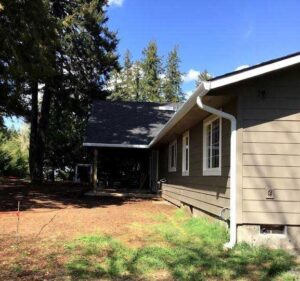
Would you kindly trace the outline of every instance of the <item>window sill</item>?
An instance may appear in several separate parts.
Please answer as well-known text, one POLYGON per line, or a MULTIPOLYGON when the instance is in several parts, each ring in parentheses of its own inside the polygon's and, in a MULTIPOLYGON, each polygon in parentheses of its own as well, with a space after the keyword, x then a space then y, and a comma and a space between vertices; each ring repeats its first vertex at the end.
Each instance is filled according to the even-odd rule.
POLYGON ((212 169, 209 169, 203 170, 203 176, 221 176, 221 168, 216 168, 212 169))
POLYGON ((183 171, 182 174, 182 176, 189 176, 189 171, 183 171))
POLYGON ((176 172, 176 168, 170 168, 169 167, 168 172, 176 172))

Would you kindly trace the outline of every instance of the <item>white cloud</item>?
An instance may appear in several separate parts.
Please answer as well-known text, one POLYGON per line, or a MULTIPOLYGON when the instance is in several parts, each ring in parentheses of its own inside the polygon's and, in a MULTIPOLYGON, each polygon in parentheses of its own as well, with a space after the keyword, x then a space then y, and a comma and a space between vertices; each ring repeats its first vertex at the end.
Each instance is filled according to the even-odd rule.
POLYGON ((187 83, 190 82, 195 81, 197 80, 200 73, 199 71, 192 69, 190 69, 187 73, 182 76, 182 78, 183 82, 187 83))
POLYGON ((125 0, 109 0, 108 3, 108 4, 112 6, 116 6, 121 7, 123 5, 124 1, 125 0))
POLYGON ((236 71, 238 71, 249 67, 249 65, 240 65, 242 66, 238 66, 235 70, 236 71))

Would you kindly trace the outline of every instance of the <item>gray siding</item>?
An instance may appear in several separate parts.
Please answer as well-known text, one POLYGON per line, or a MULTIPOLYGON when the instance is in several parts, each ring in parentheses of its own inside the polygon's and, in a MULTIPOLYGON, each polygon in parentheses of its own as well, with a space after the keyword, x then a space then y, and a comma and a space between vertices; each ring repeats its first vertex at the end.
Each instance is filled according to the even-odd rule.
MULTIPOLYGON (((177 137, 177 172, 168 172, 168 145, 164 145, 160 150, 160 178, 167 178, 167 183, 163 185, 163 191, 162 196, 167 200, 179 206, 182 202, 215 215, 219 216, 221 209, 229 206, 229 177, 230 137, 230 122, 224 119, 222 121, 222 176, 203 176, 202 168, 203 146, 203 120, 195 126, 189 129, 190 143, 190 163, 189 176, 182 176, 182 134, 177 137)), ((236 102, 233 101, 223 107, 223 110, 227 112, 236 113, 236 102)))
POLYGON ((243 132, 242 136, 243 142, 243 150, 242 154, 243 160, 243 166, 242 170, 243 176, 242 185, 243 189, 242 204, 242 219, 243 223, 268 224, 266 223, 300 225, 300 219, 300 109, 300 72, 299 67, 289 70, 279 72, 263 79, 258 80, 248 85, 242 91, 241 107, 243 132), (275 199, 266 199, 266 187, 274 189, 275 199))

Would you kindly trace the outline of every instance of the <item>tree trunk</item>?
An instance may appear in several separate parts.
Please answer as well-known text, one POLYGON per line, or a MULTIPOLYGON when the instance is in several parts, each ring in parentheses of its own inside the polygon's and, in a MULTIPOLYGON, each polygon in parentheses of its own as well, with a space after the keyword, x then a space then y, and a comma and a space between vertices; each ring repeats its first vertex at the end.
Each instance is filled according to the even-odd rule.
POLYGON ((49 87, 46 83, 43 97, 41 111, 39 122, 37 138, 37 167, 39 172, 40 180, 40 181, 43 180, 43 176, 44 158, 46 141, 46 137, 49 121, 50 106, 51 100, 51 90, 50 92, 49 87))
POLYGON ((29 158, 30 177, 32 182, 38 181, 39 175, 37 164, 37 146, 38 124, 38 84, 37 82, 33 82, 31 86, 31 115, 30 119, 31 123, 30 137, 29 158))
POLYGON ((44 92, 42 101, 42 105, 40 115, 38 109, 38 85, 34 86, 32 90, 32 107, 31 122, 30 145, 30 171, 31 181, 35 183, 43 182, 43 175, 44 157, 46 138, 46 133, 48 126, 51 98, 51 92, 48 85, 46 84, 44 92))

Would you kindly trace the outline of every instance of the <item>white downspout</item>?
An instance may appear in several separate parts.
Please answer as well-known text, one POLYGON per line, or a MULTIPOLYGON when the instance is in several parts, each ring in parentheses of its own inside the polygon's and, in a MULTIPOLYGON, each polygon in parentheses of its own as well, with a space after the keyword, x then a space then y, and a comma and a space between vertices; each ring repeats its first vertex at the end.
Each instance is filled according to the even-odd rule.
POLYGON ((236 193, 237 189, 236 182, 236 175, 237 157, 236 148, 237 142, 236 137, 237 139, 236 128, 236 118, 232 115, 203 104, 202 98, 206 93, 201 96, 201 95, 197 97, 197 105, 205 111, 223 118, 230 120, 231 124, 231 131, 230 154, 230 241, 223 246, 226 248, 232 248, 235 246, 237 239, 236 210, 236 193))

